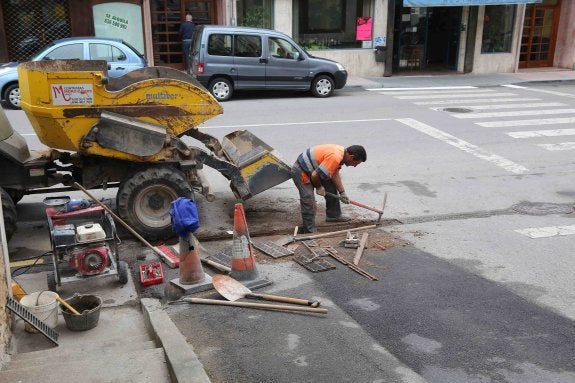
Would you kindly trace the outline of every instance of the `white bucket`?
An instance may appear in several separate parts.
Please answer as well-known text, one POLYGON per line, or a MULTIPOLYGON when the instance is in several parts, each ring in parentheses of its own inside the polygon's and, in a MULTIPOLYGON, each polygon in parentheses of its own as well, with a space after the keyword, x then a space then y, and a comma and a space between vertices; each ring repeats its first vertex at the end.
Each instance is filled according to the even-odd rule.
MULTIPOLYGON (((38 292, 35 292, 25 296, 19 302, 28 309, 32 314, 45 323, 51 328, 55 328, 58 323, 58 306, 56 298, 60 296, 56 293, 51 291, 42 291, 38 292)), ((26 323, 25 330, 33 333, 38 332, 34 327, 26 323)))

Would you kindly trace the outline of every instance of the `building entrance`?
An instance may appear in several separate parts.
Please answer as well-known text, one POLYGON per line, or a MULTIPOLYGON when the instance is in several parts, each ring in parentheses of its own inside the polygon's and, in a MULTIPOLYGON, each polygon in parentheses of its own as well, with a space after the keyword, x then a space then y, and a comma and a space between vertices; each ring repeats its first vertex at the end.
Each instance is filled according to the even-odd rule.
POLYGON ((559 14, 561 0, 546 0, 541 4, 530 4, 526 6, 521 46, 521 51, 519 59, 519 68, 548 67, 553 66, 553 58, 556 44, 557 30, 559 23, 559 14))
POLYGON ((166 66, 173 67, 177 69, 184 69, 185 64, 183 54, 182 42, 179 33, 180 24, 184 19, 187 12, 192 14, 194 23, 198 24, 217 24, 218 17, 216 0, 153 0, 150 2, 151 8, 152 28, 154 59, 155 65, 166 66))
POLYGON ((457 64, 462 12, 462 7, 420 7, 416 8, 402 7, 402 1, 398 1, 396 8, 394 30, 394 54, 393 67, 394 71, 420 71, 457 70, 457 64))

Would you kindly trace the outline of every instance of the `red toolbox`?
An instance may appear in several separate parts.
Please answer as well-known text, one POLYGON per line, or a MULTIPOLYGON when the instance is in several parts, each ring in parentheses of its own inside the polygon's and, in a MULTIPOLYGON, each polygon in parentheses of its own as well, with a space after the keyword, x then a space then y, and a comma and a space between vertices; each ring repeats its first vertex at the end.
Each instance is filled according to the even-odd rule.
POLYGON ((163 283, 164 278, 162 266, 160 262, 156 261, 157 262, 153 262, 146 264, 140 264, 140 280, 143 286, 148 286, 163 283))

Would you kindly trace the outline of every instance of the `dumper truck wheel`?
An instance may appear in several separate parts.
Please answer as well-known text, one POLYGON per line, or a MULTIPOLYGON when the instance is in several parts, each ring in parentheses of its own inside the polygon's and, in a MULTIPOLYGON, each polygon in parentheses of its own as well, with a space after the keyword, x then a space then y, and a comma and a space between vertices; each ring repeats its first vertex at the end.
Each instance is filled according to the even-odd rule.
POLYGON ((6 106, 10 109, 20 109, 20 89, 18 84, 17 83, 11 85, 7 87, 4 93, 3 97, 6 103, 6 106))
POLYGON ((161 167, 152 167, 133 174, 120 184, 117 196, 117 207, 119 215, 124 220, 137 232, 148 240, 165 239, 174 236, 171 227, 171 218, 169 212, 171 202, 179 197, 191 198, 193 194, 192 188, 182 172, 176 169, 161 167))
POLYGON ((322 98, 331 96, 334 91, 334 82, 332 78, 326 75, 320 75, 314 79, 313 84, 312 82, 311 92, 313 96, 322 98))
POLYGON ((226 101, 230 99, 233 93, 233 85, 228 79, 224 78, 216 78, 210 82, 209 86, 209 90, 212 95, 216 98, 216 100, 221 102, 226 101))
POLYGON ((7 240, 10 240, 17 228, 17 217, 16 206, 8 193, 2 188, 0 188, 0 192, 2 201, 2 207, 6 237, 7 240))

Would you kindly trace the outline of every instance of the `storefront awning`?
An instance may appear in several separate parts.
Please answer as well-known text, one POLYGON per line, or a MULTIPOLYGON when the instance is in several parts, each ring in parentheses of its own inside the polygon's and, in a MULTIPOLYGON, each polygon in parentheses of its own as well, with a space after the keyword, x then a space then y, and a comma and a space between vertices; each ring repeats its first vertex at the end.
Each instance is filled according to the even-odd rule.
POLYGON ((403 0, 403 7, 426 7, 449 6, 460 6, 483 5, 493 5, 516 4, 537 3, 541 3, 543 0, 403 0))

